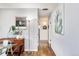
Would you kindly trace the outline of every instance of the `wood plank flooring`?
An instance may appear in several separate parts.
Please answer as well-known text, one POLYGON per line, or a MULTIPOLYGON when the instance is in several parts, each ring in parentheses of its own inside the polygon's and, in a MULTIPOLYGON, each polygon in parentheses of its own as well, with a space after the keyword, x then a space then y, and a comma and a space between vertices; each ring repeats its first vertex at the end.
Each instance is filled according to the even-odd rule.
POLYGON ((56 56, 54 52, 49 45, 47 41, 40 41, 40 43, 39 48, 37 52, 36 51, 28 52, 29 51, 23 52, 24 53, 20 55, 23 56, 56 56))

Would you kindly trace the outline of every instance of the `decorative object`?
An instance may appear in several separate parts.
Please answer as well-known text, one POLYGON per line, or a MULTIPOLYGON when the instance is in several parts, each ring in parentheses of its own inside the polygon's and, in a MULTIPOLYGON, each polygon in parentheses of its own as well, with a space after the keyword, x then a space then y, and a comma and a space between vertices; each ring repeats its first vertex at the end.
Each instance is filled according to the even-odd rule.
POLYGON ((15 34, 16 32, 16 27, 15 26, 11 26, 12 30, 12 33, 15 34))
POLYGON ((62 11, 58 10, 56 11, 55 22, 55 32, 59 34, 63 34, 63 16, 62 11))
POLYGON ((46 31, 47 28, 46 24, 45 26, 44 24, 43 29, 45 29, 46 31))
POLYGON ((12 25, 9 30, 8 33, 15 34, 16 30, 16 27, 13 25, 12 25))
POLYGON ((12 27, 12 31, 15 31, 16 30, 15 26, 10 26, 12 27))
POLYGON ((26 28, 26 17, 16 17, 16 27, 22 28, 26 28))

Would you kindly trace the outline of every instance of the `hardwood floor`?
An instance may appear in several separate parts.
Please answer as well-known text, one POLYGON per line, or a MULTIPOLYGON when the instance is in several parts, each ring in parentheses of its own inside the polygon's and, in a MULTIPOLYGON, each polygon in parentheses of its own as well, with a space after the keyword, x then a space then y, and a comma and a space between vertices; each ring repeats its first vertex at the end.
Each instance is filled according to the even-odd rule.
POLYGON ((56 56, 54 52, 51 48, 50 46, 49 48, 49 45, 47 41, 40 41, 40 45, 38 51, 36 53, 35 51, 29 52, 27 51, 20 55, 23 56, 56 56))

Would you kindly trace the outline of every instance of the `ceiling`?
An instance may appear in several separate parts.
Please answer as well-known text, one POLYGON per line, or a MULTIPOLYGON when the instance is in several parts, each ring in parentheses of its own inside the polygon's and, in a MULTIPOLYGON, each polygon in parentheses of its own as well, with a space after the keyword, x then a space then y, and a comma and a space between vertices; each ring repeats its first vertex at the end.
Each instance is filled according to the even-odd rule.
POLYGON ((39 8, 39 16, 48 16, 58 5, 58 3, 0 3, 0 8, 39 8), (48 10, 41 10, 44 8, 48 8, 48 10))

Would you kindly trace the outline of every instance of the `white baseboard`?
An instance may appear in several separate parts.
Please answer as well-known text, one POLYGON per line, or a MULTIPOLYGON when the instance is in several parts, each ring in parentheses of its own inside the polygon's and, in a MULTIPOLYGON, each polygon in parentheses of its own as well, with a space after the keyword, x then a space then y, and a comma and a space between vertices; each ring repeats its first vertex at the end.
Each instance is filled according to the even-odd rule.
POLYGON ((31 50, 27 49, 23 49, 26 51, 38 51, 38 49, 29 49, 31 50))

